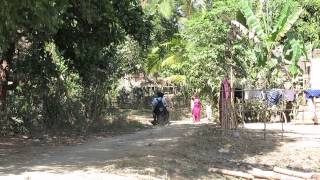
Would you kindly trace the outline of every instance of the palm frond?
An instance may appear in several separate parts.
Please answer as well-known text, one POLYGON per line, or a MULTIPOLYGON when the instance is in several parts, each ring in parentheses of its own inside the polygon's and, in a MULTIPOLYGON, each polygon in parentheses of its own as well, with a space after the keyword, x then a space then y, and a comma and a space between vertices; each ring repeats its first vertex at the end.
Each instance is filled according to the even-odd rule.
POLYGON ((148 65, 147 63, 147 67, 146 69, 149 74, 155 74, 155 73, 160 71, 161 67, 161 63, 162 63, 161 59, 153 58, 149 58, 148 65))
POLYGON ((172 17, 173 13, 175 9, 174 10, 175 6, 175 2, 172 0, 164 0, 158 5, 159 11, 165 18, 169 18, 172 17))
POLYGON ((162 63, 160 56, 159 58, 159 54, 160 48, 158 47, 156 47, 151 50, 151 51, 148 55, 147 63, 146 67, 146 71, 151 74, 153 74, 160 70, 161 66, 161 61, 162 63))
POLYGON ((177 55, 173 54, 175 55, 172 55, 162 61, 161 66, 162 67, 166 67, 175 66, 181 64, 182 62, 181 57, 180 59, 177 55))
POLYGON ((175 74, 177 75, 172 75, 165 78, 167 81, 180 84, 184 84, 182 85, 186 84, 186 79, 187 79, 185 75, 179 75, 175 74))

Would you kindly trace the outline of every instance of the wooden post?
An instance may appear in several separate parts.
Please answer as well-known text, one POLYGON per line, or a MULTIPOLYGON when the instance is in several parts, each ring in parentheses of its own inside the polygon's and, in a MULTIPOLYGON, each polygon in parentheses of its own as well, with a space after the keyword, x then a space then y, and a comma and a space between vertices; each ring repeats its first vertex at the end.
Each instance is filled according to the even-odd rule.
POLYGON ((229 112, 229 124, 228 129, 236 129, 237 127, 237 120, 235 116, 234 100, 235 96, 234 98, 234 81, 233 68, 231 65, 230 74, 230 87, 231 91, 230 96, 231 94, 230 99, 230 107, 231 105, 229 112))
POLYGON ((212 173, 219 173, 223 175, 233 176, 236 177, 244 179, 254 179, 254 176, 250 174, 239 171, 229 170, 230 169, 216 168, 209 168, 208 171, 212 173))
POLYGON ((280 112, 281 127, 282 131, 281 129, 281 139, 283 139, 284 127, 284 120, 285 122, 286 124, 287 122, 285 111, 286 112, 284 105, 284 101, 282 98, 282 106, 280 112), (284 119, 283 121, 281 117, 282 115, 284 119))
MULTIPOLYGON (((314 49, 312 53, 311 67, 310 76, 310 81, 311 89, 320 89, 320 84, 318 78, 319 78, 320 56, 320 49, 314 49)), ((317 101, 317 97, 315 97, 313 98, 314 112, 315 110, 313 119, 314 123, 314 124, 318 124, 318 119, 317 115, 318 115, 317 101)))
POLYGON ((242 115, 241 119, 242 117, 243 129, 245 126, 245 96, 244 98, 245 94, 245 87, 246 86, 242 85, 242 90, 241 91, 242 95, 241 106, 242 110, 241 111, 241 117, 242 115))
POLYGON ((278 167, 274 167, 273 170, 274 172, 286 175, 300 178, 307 179, 311 179, 311 178, 313 174, 314 173, 305 173, 291 170, 285 169, 278 167))
MULTIPOLYGON (((230 83, 231 91, 233 92, 234 85, 233 84, 234 79, 233 74, 233 67, 231 67, 230 74, 230 83)), ((233 108, 234 102, 233 99, 234 101, 234 96, 232 92, 231 95, 231 104, 233 108)))
MULTIPOLYGON (((263 128, 264 134, 264 140, 266 140, 266 118, 262 118, 264 119, 264 130, 263 128)), ((267 111, 266 112, 270 111, 269 112, 270 115, 271 113, 272 112, 268 107, 268 105, 267 100, 266 103, 266 107, 268 108, 267 111)), ((271 117, 272 116, 270 116, 270 117, 271 117)))

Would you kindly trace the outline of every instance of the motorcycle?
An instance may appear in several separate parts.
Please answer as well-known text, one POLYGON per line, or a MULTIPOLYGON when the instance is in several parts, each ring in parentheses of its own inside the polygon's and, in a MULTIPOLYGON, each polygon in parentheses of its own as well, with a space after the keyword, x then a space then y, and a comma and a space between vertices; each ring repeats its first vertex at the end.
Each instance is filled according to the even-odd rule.
POLYGON ((154 126, 157 125, 163 125, 161 126, 168 124, 169 124, 169 112, 168 110, 164 108, 160 108, 160 109, 155 111, 155 121, 152 121, 152 123, 154 126))

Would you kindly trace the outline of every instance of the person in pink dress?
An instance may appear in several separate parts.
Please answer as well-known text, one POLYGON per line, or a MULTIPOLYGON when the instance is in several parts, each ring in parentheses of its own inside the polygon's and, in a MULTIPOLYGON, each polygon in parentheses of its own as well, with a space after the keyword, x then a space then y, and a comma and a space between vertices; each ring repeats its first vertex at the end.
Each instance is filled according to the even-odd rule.
POLYGON ((194 101, 194 96, 192 96, 191 99, 190 103, 191 109, 191 113, 193 121, 194 122, 195 121, 193 113, 194 101))
POLYGON ((193 110, 192 109, 193 118, 195 122, 200 122, 201 114, 202 105, 200 100, 198 96, 195 96, 193 110))

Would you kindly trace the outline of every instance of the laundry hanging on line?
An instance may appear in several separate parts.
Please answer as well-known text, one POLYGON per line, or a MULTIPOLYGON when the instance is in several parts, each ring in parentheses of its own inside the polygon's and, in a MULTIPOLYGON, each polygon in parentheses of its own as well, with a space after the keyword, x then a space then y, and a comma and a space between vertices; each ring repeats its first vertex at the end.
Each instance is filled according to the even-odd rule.
POLYGON ((286 102, 287 101, 291 102, 295 100, 296 92, 293 90, 283 90, 283 98, 286 102))
POLYGON ((256 99, 263 100, 265 95, 264 96, 264 92, 261 90, 245 90, 245 100, 256 99))
POLYGON ((280 100, 282 97, 282 91, 278 89, 274 89, 270 90, 266 92, 266 96, 268 104, 273 106, 277 105, 280 101, 280 100))
POLYGON ((319 99, 320 95, 320 90, 315 90, 309 89, 311 90, 305 90, 304 92, 306 96, 307 101, 309 99, 313 99, 314 97, 318 97, 319 99))

